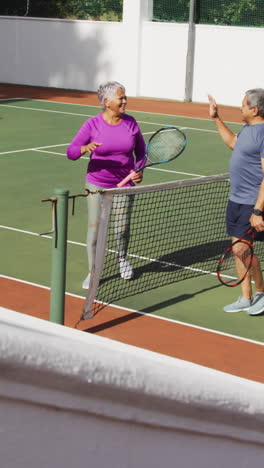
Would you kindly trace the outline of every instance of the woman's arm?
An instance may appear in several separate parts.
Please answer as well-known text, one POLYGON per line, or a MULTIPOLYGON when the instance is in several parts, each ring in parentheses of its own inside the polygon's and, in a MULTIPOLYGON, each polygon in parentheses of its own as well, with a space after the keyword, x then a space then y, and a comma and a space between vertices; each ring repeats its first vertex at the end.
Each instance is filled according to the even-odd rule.
MULTIPOLYGON (((136 122, 137 128, 137 132, 135 136, 135 150, 136 162, 135 167, 136 169, 140 167, 144 166, 145 161, 146 147, 145 141, 140 129, 137 123, 136 122)), ((133 176, 132 181, 136 184, 140 183, 143 179, 143 170, 139 172, 138 172, 133 176)))
POLYGON ((137 130, 137 131, 135 135, 135 147, 134 151, 136 159, 135 169, 139 167, 144 166, 145 161, 146 149, 146 144, 143 136, 139 127, 137 123, 136 122, 137 130))
POLYGON ((95 142, 91 142, 91 133, 90 129, 89 120, 83 123, 83 124, 70 144, 67 149, 66 153, 68 158, 74 160, 79 159, 83 155, 88 152, 92 152, 96 147, 101 146, 101 143, 95 142))

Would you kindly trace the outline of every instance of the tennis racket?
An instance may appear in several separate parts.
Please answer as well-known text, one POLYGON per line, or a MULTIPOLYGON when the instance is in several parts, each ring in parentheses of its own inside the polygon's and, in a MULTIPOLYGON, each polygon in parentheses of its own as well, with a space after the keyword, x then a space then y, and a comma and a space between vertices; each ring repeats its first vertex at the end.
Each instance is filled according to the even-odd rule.
POLYGON ((243 282, 247 275, 252 265, 254 252, 253 249, 254 233, 252 229, 249 229, 246 234, 252 238, 248 240, 240 238, 231 244, 231 246, 227 247, 224 252, 219 261, 217 268, 217 275, 220 282, 226 286, 233 287, 237 286, 243 282))
POLYGON ((165 127, 161 128, 151 136, 147 145, 145 158, 141 167, 132 172, 119 183, 116 187, 121 187, 125 185, 136 173, 141 171, 144 168, 159 164, 166 163, 171 161, 178 157, 184 150, 186 146, 187 142, 185 134, 180 130, 176 127, 170 126, 165 127))

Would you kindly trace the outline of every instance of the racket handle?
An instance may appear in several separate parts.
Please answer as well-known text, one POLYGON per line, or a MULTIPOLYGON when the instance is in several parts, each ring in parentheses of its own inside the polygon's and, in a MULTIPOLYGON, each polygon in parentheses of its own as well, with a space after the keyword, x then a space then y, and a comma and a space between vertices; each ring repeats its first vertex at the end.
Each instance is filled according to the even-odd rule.
POLYGON ((117 187, 122 187, 129 181, 133 178, 136 173, 136 171, 134 171, 132 172, 125 177, 122 181, 117 184, 117 187))

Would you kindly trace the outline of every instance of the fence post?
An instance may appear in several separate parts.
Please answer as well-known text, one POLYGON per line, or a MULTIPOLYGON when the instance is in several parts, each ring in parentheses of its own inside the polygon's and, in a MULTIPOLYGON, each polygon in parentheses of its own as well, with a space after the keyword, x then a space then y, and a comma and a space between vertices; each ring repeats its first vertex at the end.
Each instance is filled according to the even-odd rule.
POLYGON ((64 189, 55 189, 54 194, 57 200, 56 206, 55 225, 55 230, 53 236, 53 238, 51 280, 50 305, 50 321, 60 324, 64 324, 65 291, 66 275, 66 265, 67 243, 68 210, 68 197, 69 191, 64 189))
POLYGON ((196 4, 196 0, 190 0, 189 13, 188 43, 187 50, 186 67, 185 90, 185 101, 192 101, 193 87, 193 74, 194 64, 195 42, 195 20, 194 20, 196 4))

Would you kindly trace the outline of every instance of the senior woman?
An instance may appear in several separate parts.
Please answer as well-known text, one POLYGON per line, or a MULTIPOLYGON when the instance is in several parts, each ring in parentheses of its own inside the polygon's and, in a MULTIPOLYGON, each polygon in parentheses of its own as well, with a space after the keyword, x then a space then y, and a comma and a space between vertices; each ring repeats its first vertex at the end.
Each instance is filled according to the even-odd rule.
MULTIPOLYGON (((139 127, 135 119, 126 113, 127 98, 124 86, 114 80, 101 84, 98 90, 98 98, 102 108, 102 112, 95 116, 85 121, 67 149, 67 157, 72 160, 76 160, 85 154, 91 153, 86 175, 86 188, 92 192, 116 188, 117 184, 130 172, 140 166, 145 156, 145 142, 139 127)), ((120 274, 123 279, 132 279, 135 274, 127 258, 127 251, 129 236, 129 218, 130 204, 128 196, 124 195, 123 200, 121 218, 119 207, 115 230, 117 245, 117 261, 119 262, 120 274)), ((88 212, 87 249, 88 261, 88 275, 82 285, 85 290, 89 287, 90 279, 95 263, 95 253, 97 237, 97 229, 101 206, 101 197, 98 193, 87 196, 88 212)), ((138 172, 125 186, 132 186, 142 181, 142 172, 138 172)))

